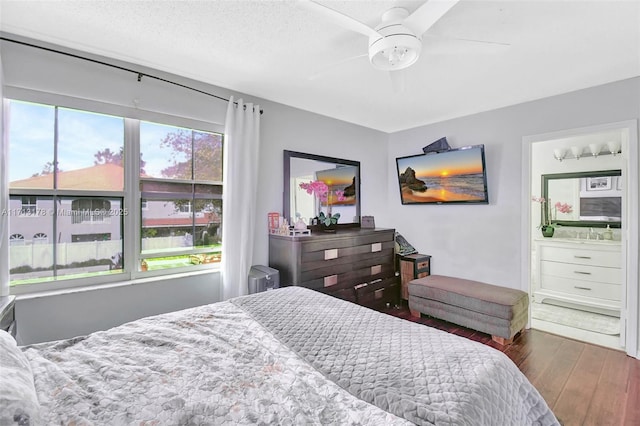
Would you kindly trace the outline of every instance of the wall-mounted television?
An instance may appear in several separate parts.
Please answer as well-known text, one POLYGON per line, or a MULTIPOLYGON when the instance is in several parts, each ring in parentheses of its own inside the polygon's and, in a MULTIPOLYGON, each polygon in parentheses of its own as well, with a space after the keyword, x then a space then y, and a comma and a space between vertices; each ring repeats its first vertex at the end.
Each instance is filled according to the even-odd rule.
POLYGON ((438 153, 424 154, 396 158, 397 174, 402 204, 430 204, 471 203, 488 204, 488 199, 484 145, 474 145, 438 153))

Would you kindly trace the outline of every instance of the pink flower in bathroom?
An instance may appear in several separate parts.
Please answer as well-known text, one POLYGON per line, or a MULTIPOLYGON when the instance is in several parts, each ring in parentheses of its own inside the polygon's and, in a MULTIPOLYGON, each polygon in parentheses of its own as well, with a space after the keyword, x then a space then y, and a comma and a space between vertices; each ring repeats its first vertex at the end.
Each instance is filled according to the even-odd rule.
POLYGON ((557 212, 564 213, 572 213, 572 206, 569 204, 565 203, 557 202, 554 206, 557 212))

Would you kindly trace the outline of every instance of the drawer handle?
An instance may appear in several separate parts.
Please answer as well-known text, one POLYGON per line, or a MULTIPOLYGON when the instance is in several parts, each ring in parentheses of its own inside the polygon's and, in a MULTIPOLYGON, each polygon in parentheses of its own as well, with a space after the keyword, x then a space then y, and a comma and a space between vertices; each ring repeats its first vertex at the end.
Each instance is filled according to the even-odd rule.
POLYGON ((338 249, 329 249, 324 251, 324 260, 329 260, 338 258, 338 249))
POLYGON ((589 256, 582 256, 574 255, 575 258, 580 259, 591 259, 591 257, 589 256))
POLYGON ((574 286, 574 288, 582 290, 590 290, 588 291, 592 290, 591 288, 579 286, 574 286))
POLYGON ((332 286, 338 283, 338 275, 330 275, 332 276, 328 276, 324 277, 323 283, 324 287, 327 287, 332 286))
POLYGON ((578 274, 587 275, 591 275, 591 272, 578 271, 574 271, 574 273, 578 274))

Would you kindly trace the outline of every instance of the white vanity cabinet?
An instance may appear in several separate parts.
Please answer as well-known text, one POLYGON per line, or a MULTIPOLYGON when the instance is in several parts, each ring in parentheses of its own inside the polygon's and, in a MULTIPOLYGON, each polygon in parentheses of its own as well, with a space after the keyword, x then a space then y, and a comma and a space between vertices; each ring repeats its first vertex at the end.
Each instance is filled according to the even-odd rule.
POLYGON ((537 277, 537 284, 534 290, 534 300, 539 303, 548 298, 580 305, 586 309, 591 308, 603 309, 613 311, 620 311, 624 272, 622 268, 621 246, 619 242, 592 242, 581 240, 563 240, 550 238, 536 241, 537 277))

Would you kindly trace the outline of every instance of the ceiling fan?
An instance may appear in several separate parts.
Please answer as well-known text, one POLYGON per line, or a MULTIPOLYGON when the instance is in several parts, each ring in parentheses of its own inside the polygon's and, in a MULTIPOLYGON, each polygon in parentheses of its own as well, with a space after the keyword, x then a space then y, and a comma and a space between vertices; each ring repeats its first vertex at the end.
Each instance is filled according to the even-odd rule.
POLYGON ((300 2, 306 8, 323 15, 337 24, 347 29, 369 37, 368 58, 374 68, 385 71, 389 71, 395 91, 400 91, 404 90, 404 74, 398 72, 414 64, 419 58, 422 47, 422 35, 453 7, 460 0, 428 0, 411 14, 403 7, 394 7, 383 13, 380 24, 373 28, 347 15, 311 0, 300 2))

